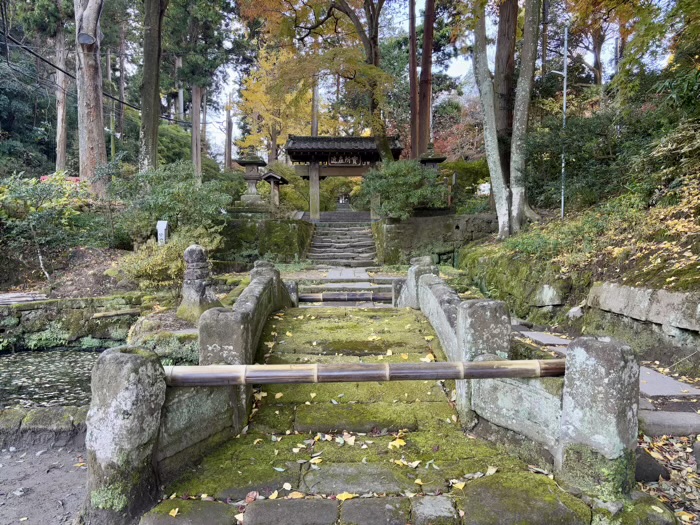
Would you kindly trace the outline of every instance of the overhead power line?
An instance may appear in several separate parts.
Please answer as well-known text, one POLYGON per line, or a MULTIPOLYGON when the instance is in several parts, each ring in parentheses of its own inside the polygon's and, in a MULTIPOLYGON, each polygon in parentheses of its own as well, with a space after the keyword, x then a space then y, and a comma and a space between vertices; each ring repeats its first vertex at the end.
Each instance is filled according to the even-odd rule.
MULTIPOLYGON (((55 69, 62 72, 66 75, 76 81, 75 75, 51 62, 51 61, 29 48, 8 34, 1 30, 0 31, 5 37, 7 39, 13 42, 18 47, 55 69)), ((103 96, 128 107, 140 112, 143 111, 139 107, 116 97, 104 91, 102 91, 103 96)), ((158 118, 165 120, 184 125, 191 126, 191 122, 184 121, 161 115, 158 118)))

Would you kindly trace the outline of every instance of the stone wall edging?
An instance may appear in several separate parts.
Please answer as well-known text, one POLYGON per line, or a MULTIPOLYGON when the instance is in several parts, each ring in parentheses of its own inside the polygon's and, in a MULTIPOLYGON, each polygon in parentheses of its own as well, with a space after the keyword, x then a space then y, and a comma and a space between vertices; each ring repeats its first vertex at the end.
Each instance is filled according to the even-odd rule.
POLYGON ((84 444, 88 406, 63 406, 20 408, 9 408, 0 410, 0 448, 7 448, 11 447, 22 448, 37 446, 59 447, 70 446, 82 447, 84 444))

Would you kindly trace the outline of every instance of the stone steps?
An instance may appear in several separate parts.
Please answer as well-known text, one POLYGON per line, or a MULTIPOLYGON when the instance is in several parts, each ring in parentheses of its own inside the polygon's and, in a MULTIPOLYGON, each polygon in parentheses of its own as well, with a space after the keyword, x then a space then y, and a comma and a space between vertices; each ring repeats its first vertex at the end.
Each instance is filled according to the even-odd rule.
POLYGON ((371 227, 368 223, 324 223, 316 224, 314 236, 312 240, 311 249, 308 255, 309 259, 314 262, 331 266, 341 266, 353 268, 373 266, 376 256, 376 250, 373 239, 371 227))
MULTIPOLYGON (((526 516, 534 523, 590 524, 591 516, 587 509, 581 513, 581 502, 557 488, 554 480, 528 472, 527 465, 492 444, 465 436, 441 383, 433 381, 398 382, 338 383, 293 385, 268 385, 256 392, 256 409, 245 434, 226 442, 162 491, 167 495, 176 494, 142 518, 141 525, 159 525, 179 521, 193 525, 236 523, 241 512, 243 525, 282 524, 290 525, 383 524, 462 524, 461 510, 473 525, 521 523, 526 516), (468 481, 465 476, 487 471, 491 466, 498 469, 494 475, 468 481), (246 505, 243 499, 253 490, 263 498, 246 505), (347 492, 356 496, 342 502, 332 496, 347 492), (459 489, 449 482, 452 478, 465 481, 459 489), (167 514, 177 508, 176 519, 167 514)), ((418 363, 430 350, 438 360, 445 360, 436 338, 428 345, 425 338, 435 333, 421 313, 404 309, 373 310, 320 308, 315 310, 291 309, 270 319, 263 330, 259 350, 271 365, 310 362, 418 363)))

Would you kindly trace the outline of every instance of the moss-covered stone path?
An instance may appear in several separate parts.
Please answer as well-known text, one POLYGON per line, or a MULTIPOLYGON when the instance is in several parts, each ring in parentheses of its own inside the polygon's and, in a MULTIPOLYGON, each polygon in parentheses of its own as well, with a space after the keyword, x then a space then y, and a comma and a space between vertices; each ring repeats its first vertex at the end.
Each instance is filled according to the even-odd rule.
MULTIPOLYGON (((172 496, 143 518, 142 524, 180 523, 203 524, 377 525, 502 524, 583 524, 592 521, 589 507, 560 489, 548 476, 530 472, 528 466, 491 444, 464 433, 450 399, 454 385, 449 382, 415 381, 403 382, 290 385, 270 385, 255 392, 256 405, 247 431, 209 454, 201 464, 165 489, 172 496), (246 505, 246 496, 254 490, 261 498, 246 505), (174 518, 168 514, 178 509, 174 518)), ((431 326, 421 314, 412 310, 319 308, 286 310, 271 317, 264 331, 259 351, 259 360, 271 363, 344 362, 414 362, 445 359, 431 326)))

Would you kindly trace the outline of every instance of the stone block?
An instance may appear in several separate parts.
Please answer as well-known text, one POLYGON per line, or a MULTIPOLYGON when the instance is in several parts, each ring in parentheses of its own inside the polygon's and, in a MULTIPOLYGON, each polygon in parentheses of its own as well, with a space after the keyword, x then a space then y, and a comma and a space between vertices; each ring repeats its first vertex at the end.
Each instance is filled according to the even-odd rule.
POLYGON ((543 284, 539 286, 534 295, 533 306, 539 307, 552 306, 559 306, 564 304, 564 298, 559 286, 548 284, 543 284))
POLYGON ((87 418, 86 444, 88 463, 88 495, 84 513, 86 522, 104 525, 120 525, 134 523, 142 513, 156 502, 158 489, 153 463, 153 454, 159 431, 161 411, 165 398, 166 387, 164 373, 158 357, 155 353, 134 347, 120 347, 102 352, 92 371, 92 399, 87 418))
POLYGON ((461 300, 454 290, 435 274, 427 274, 420 277, 418 293, 420 310, 429 320, 439 339, 442 347, 450 361, 459 361, 459 346, 456 334, 457 327, 458 309, 461 300))
POLYGON ((196 324, 203 312, 222 305, 214 295, 209 282, 209 265, 206 250, 200 245, 191 245, 185 251, 184 257, 186 263, 185 278, 182 290, 182 300, 177 311, 178 317, 196 324))
POLYGON ((630 491, 634 483, 634 468, 638 426, 639 366, 631 348, 607 338, 578 338, 570 344, 566 358, 566 370, 564 391, 560 455, 557 459, 560 479, 578 489, 604 500, 617 499, 630 491))
POLYGON ((409 522, 410 508, 410 502, 407 498, 393 497, 386 497, 384 498, 373 498, 353 499, 344 502, 341 508, 340 521, 340 525, 405 525, 409 522))
POLYGON ((412 499, 412 525, 460 525, 460 519, 451 499, 445 496, 426 496, 412 499))
MULTIPOLYGON (((548 450, 553 450, 559 442, 562 411, 562 398, 561 391, 556 384, 551 384, 545 379, 528 379, 504 378, 502 379, 481 379, 472 381, 472 408, 478 415, 494 424, 521 434, 538 443, 542 443, 548 450)), ((500 358, 492 354, 485 354, 478 357, 476 361, 497 360, 500 358)))
POLYGON ((409 480, 400 480, 390 467, 374 463, 335 463, 322 466, 320 470, 310 470, 303 475, 300 490, 312 494, 339 494, 345 492, 362 494, 372 492, 379 493, 396 494, 416 486, 409 480))
POLYGON ((338 501, 317 499, 299 500, 265 500, 257 501, 249 505, 245 513, 244 525, 265 525, 280 524, 311 525, 333 525, 337 522, 338 510, 338 501))
POLYGON ((398 303, 398 307, 402 308, 406 307, 416 309, 420 309, 420 305, 418 293, 420 276, 431 274, 437 276, 439 275, 439 270, 437 266, 420 264, 410 267, 406 281, 399 298, 398 303))

